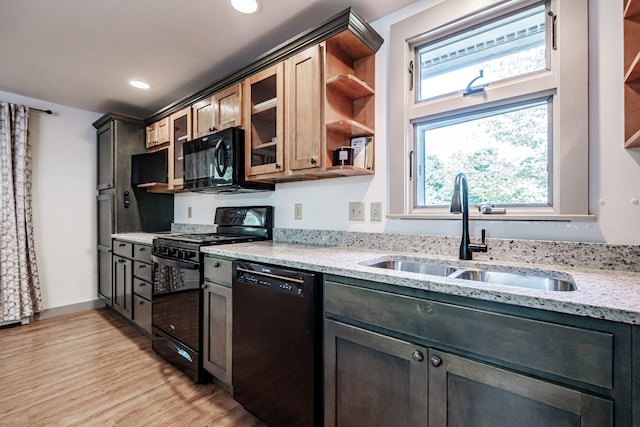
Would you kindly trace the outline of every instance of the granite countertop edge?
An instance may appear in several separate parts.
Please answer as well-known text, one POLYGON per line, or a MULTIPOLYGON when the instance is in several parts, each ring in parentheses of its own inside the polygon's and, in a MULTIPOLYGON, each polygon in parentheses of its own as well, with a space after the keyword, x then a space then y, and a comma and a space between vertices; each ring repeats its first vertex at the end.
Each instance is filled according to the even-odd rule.
MULTIPOLYGON (((358 279, 375 281, 391 285, 545 310, 640 325, 640 273, 579 268, 551 265, 530 265, 511 262, 503 263, 496 261, 461 261, 454 257, 421 256, 414 253, 368 249, 266 241, 202 247, 203 253, 232 258, 236 258, 358 279), (543 273, 551 271, 572 276, 578 290, 568 292, 546 291, 498 285, 377 268, 359 264, 384 259, 391 256, 407 259, 423 259, 469 266, 498 266, 508 271, 529 270, 533 268, 543 273)), ((111 238, 151 245, 154 238, 164 233, 114 233, 111 238)))
POLYGON ((542 265, 535 266, 513 263, 461 261, 456 258, 427 256, 421 257, 413 253, 339 247, 272 242, 254 242, 202 247, 203 253, 313 271, 340 276, 373 281, 399 286, 526 307, 633 324, 640 324, 640 273, 584 269, 542 265), (551 271, 572 276, 578 290, 566 292, 545 291, 484 283, 371 267, 359 263, 385 259, 391 256, 409 259, 425 259, 470 266, 498 266, 506 271, 530 270, 534 268, 542 273, 551 271))

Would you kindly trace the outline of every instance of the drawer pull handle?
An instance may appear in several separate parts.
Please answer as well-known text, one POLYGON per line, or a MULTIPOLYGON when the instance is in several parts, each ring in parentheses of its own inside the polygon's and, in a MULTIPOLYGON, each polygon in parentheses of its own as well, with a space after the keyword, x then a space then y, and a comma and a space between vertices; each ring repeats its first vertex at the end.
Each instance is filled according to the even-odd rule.
POLYGON ((125 247, 126 245, 126 243, 119 243, 119 245, 117 246, 121 247, 125 247))
POLYGON ((411 357, 415 361, 420 362, 424 360, 424 358, 423 353, 418 350, 414 350, 411 357))
POLYGON ((431 362, 432 366, 437 367, 441 366, 442 364, 442 359, 435 355, 431 357, 431 362))

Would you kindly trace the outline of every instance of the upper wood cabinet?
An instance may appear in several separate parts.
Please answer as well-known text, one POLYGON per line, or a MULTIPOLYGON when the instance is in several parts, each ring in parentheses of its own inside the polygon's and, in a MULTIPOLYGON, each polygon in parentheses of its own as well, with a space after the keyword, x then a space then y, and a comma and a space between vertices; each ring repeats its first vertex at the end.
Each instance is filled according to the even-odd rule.
POLYGON ((192 111, 190 107, 184 109, 173 114, 169 117, 170 129, 170 137, 168 161, 168 186, 169 190, 180 190, 183 188, 184 176, 184 156, 183 143, 192 139, 192 111))
POLYGON ((245 174, 255 180, 269 179, 284 175, 284 63, 279 63, 247 78, 243 83, 245 128, 245 174))
POLYGON ((218 92, 212 96, 196 103, 192 106, 193 122, 193 138, 197 138, 221 130, 231 127, 242 126, 242 99, 242 84, 238 83, 218 92))
POLYGON ((232 126, 244 127, 245 133, 245 174, 250 181, 290 181, 374 173, 373 148, 375 129, 375 53, 384 41, 376 31, 352 10, 348 8, 324 22, 321 26, 306 31, 262 55, 247 65, 219 79, 206 88, 166 107, 148 118, 148 148, 165 143, 164 131, 160 129, 162 120, 186 107, 191 108, 193 124, 192 138, 198 138, 232 126), (338 148, 351 146, 352 137, 366 137, 368 158, 357 166, 334 164, 334 154, 338 148))
MULTIPOLYGON (((350 31, 346 30, 283 61, 284 103, 280 103, 281 96, 274 96, 274 85, 265 83, 264 76, 273 74, 269 70, 247 79, 244 84, 245 98, 245 122, 251 124, 251 130, 247 129, 247 153, 251 153, 246 169, 249 179, 262 180, 290 181, 350 175, 372 174, 374 170, 372 160, 369 168, 350 165, 345 166, 334 164, 334 153, 338 148, 351 146, 351 138, 360 136, 373 137, 375 132, 375 53, 350 31), (280 120, 284 125, 284 140, 274 135, 280 120), (258 91, 261 85, 270 88, 271 92, 263 97, 264 91, 258 91)), ((373 154, 373 146, 368 150, 373 154)))
POLYGON ((148 149, 163 145, 169 143, 169 118, 167 117, 149 125, 146 128, 146 146, 148 149))
POLYGON ((640 147, 640 0, 624 0, 624 10, 624 95, 625 121, 625 148, 640 147))
POLYGON ((287 149, 285 162, 289 173, 294 175, 299 171, 306 171, 310 169, 323 168, 325 163, 323 154, 325 145, 322 125, 323 119, 323 66, 322 68, 324 42, 299 53, 285 61, 285 108, 286 112, 285 119, 285 144, 287 149))

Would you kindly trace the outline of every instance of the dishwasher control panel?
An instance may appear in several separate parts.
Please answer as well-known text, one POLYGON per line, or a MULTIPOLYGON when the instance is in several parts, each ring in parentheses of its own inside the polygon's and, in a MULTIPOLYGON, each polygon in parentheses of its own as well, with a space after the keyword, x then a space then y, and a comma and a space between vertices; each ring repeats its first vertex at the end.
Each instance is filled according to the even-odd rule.
POLYGON ((314 273, 300 272, 292 270, 288 270, 259 264, 236 262, 234 272, 235 273, 234 282, 240 284, 247 284, 271 289, 280 292, 300 297, 304 297, 304 287, 305 281, 312 281, 314 277, 314 273))

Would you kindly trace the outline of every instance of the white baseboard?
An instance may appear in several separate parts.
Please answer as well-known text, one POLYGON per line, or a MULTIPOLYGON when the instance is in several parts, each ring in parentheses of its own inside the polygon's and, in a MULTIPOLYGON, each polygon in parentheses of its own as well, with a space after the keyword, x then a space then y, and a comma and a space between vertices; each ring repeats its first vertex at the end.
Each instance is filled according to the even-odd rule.
POLYGON ((40 313, 35 315, 34 318, 37 320, 42 320, 59 316, 88 310, 92 309, 103 308, 105 305, 104 301, 97 299, 96 300, 63 306, 45 309, 40 313))

